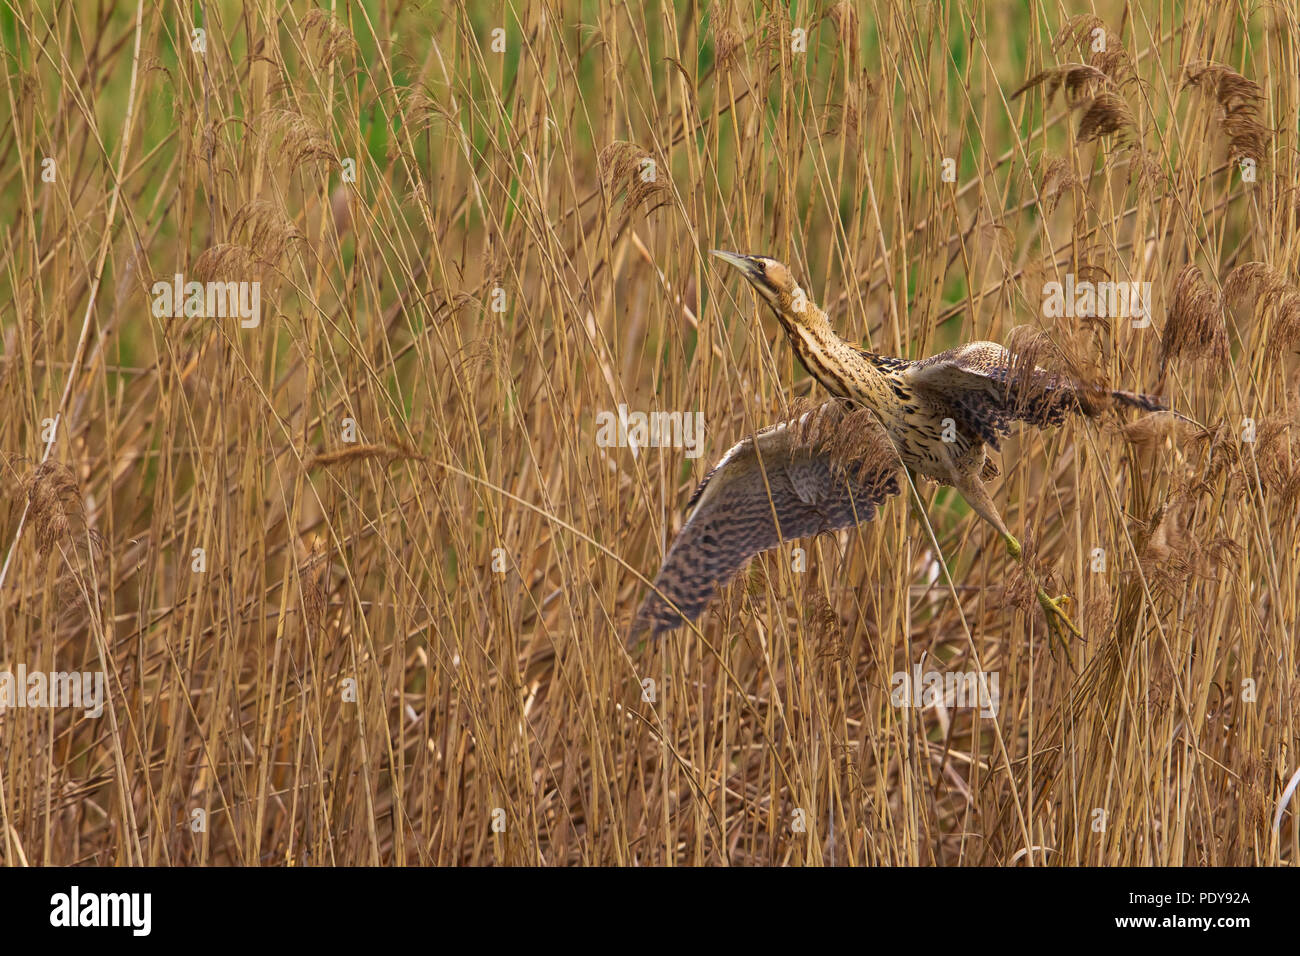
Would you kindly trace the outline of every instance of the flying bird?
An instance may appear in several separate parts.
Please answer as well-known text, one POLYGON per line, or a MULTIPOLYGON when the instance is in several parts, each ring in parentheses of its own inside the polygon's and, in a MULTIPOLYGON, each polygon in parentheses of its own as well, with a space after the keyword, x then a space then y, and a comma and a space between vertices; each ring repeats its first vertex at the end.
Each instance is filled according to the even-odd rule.
POLYGON ((991 341, 972 342, 917 361, 879 355, 851 344, 835 333, 827 316, 796 283, 788 266, 772 258, 714 250, 711 254, 739 270, 776 317, 800 361, 831 395, 832 400, 793 420, 767 427, 729 449, 711 470, 688 503, 689 517, 676 537, 633 624, 632 639, 649 627, 655 637, 699 617, 713 596, 753 556, 786 541, 851 527, 871 519, 881 505, 900 490, 899 467, 957 489, 976 513, 997 530, 1012 560, 1023 561, 1054 638, 1082 634, 1066 611, 1067 597, 1052 598, 1036 580, 1020 544, 1006 527, 983 481, 1000 473, 988 454, 1018 421, 1041 428, 1059 425, 1072 412, 1094 417, 1116 404, 1154 412, 1168 410, 1153 396, 1086 385, 1038 366, 1028 348, 1018 355, 991 341))

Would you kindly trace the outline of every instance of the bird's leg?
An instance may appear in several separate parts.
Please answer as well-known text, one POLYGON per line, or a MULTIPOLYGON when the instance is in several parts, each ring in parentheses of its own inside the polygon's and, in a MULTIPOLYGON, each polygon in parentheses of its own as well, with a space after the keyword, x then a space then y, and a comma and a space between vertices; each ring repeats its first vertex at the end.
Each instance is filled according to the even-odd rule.
POLYGON ((1016 538, 1009 533, 1003 534, 1009 556, 1020 562, 1035 589, 1037 598, 1044 612, 1050 634, 1060 645, 1073 671, 1074 666, 1065 638, 1066 633, 1072 634, 1076 637, 1082 639, 1081 631, 1068 615, 1065 606, 1071 601, 1067 594, 1052 599, 1038 581, 1032 568, 1023 554, 1023 550, 1016 538))
POLYGON ((1082 639, 1082 633, 1066 612, 1065 606, 1069 601, 1068 595, 1052 598, 1041 585, 1020 543, 1006 527, 984 485, 975 474, 962 474, 954 484, 976 512, 993 526, 1003 539, 1010 558, 1020 563, 1036 593, 1037 599, 1044 612, 1050 636, 1060 644, 1072 669, 1074 668, 1065 639, 1067 633, 1082 639))

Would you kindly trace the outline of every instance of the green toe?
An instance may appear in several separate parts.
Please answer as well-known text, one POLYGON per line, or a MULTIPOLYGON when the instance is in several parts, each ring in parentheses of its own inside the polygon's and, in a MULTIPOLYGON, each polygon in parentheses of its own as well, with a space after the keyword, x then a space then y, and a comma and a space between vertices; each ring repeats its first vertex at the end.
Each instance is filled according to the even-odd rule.
POLYGON ((1082 632, 1066 613, 1065 606, 1071 601, 1067 595, 1053 599, 1040 587, 1038 591, 1038 599, 1044 611, 1047 622, 1049 634, 1061 647, 1073 671, 1075 667, 1066 641, 1066 635, 1070 634, 1082 640, 1082 632))

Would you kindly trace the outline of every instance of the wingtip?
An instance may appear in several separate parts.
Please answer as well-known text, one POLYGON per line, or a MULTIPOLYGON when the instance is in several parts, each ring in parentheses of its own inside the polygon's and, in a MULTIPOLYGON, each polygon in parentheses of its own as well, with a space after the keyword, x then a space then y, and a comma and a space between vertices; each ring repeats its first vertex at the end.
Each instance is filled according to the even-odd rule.
POLYGON ((667 605, 655 600, 656 595, 652 594, 643 604, 633 621, 625 643, 631 649, 639 647, 643 640, 647 645, 655 643, 663 635, 688 623, 686 619, 670 609, 667 605))
POLYGON ((644 601, 633 619, 625 642, 629 650, 637 648, 643 643, 652 643, 659 635, 659 626, 654 614, 653 595, 644 601))

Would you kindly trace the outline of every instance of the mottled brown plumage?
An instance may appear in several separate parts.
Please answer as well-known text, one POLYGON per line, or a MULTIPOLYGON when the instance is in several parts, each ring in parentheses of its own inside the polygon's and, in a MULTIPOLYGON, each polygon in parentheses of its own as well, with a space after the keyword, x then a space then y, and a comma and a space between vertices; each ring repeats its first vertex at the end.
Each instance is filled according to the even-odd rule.
MULTIPOLYGON (((873 413, 871 434, 888 438, 855 450, 793 440, 799 430, 792 421, 767 428, 727 451, 692 499, 693 510, 670 550, 632 633, 652 625, 656 634, 699 616, 717 587, 731 578, 749 558, 786 540, 851 526, 872 517, 877 506, 899 489, 896 472, 899 462, 915 473, 957 488, 976 512, 997 529, 1013 558, 1022 559, 1022 548, 1004 524, 982 481, 998 472, 986 453, 1019 422, 1045 428, 1059 424, 1073 411, 1092 416, 1117 403, 1155 412, 1165 407, 1150 396, 1081 385, 1038 366, 1030 348, 1016 354, 993 342, 975 342, 917 361, 883 356, 851 346, 833 331, 826 316, 795 283, 787 267, 768 257, 713 253, 741 271, 777 316, 802 363, 835 398, 873 413)), ((1038 597, 1053 632, 1079 633, 1057 600, 1038 587, 1038 597)), ((831 403, 800 422, 836 420, 840 403, 831 403)))
POLYGON ((700 616, 718 587, 731 579, 749 558, 784 541, 847 528, 872 519, 878 506, 899 491, 897 459, 879 422, 864 408, 854 413, 848 403, 833 400, 790 421, 770 426, 733 446, 708 474, 688 503, 689 517, 672 544, 652 591, 639 613, 640 624, 652 626, 656 635, 700 616))

